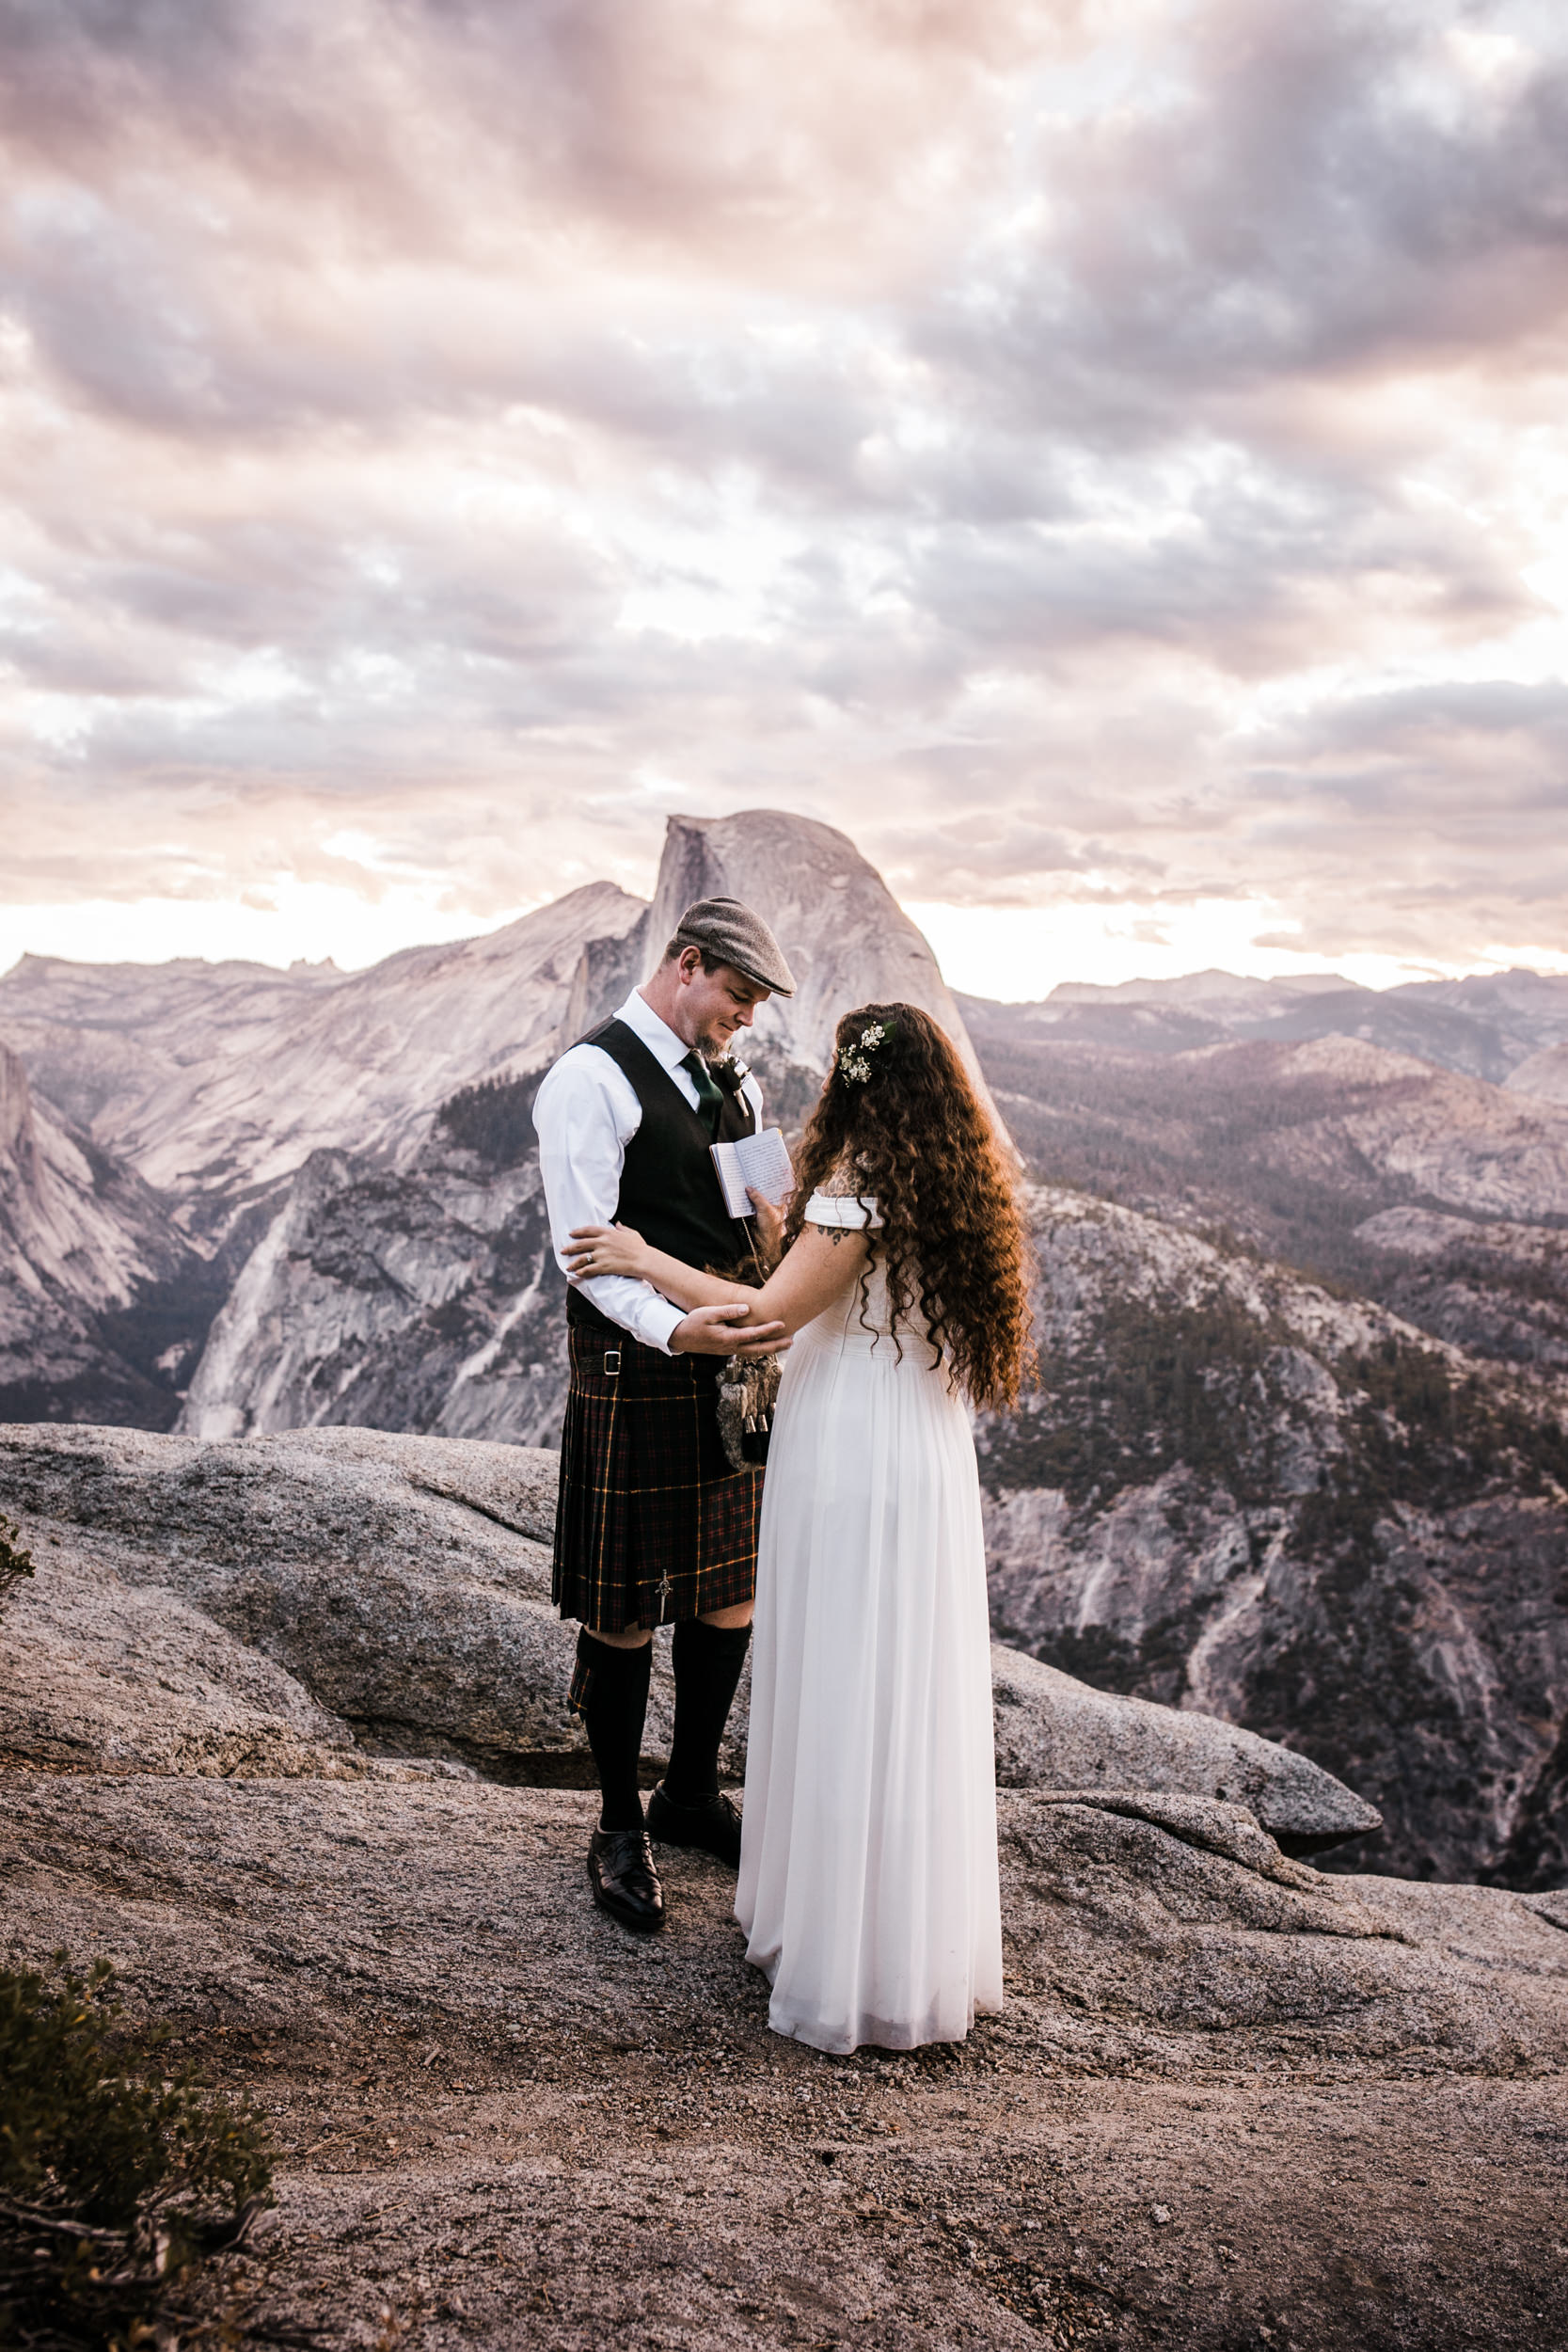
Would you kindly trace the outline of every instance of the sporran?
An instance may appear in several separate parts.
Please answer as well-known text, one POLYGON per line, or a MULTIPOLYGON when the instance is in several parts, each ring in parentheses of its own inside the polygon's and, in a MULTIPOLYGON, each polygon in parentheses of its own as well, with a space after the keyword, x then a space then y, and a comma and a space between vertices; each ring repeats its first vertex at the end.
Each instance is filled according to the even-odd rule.
POLYGON ((766 1463, 781 1377, 781 1358, 772 1356, 751 1359, 732 1357, 722 1365, 718 1387, 718 1424, 727 1458, 735 1470, 759 1468, 766 1463))

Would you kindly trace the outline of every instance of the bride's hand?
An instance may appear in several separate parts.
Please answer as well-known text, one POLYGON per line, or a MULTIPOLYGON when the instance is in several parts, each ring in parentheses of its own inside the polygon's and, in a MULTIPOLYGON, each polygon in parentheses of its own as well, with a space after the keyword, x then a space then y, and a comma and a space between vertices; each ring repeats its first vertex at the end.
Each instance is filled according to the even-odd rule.
POLYGON ((591 1225, 574 1229, 563 1251, 570 1274, 575 1278, 604 1275, 643 1276, 645 1262, 650 1254, 641 1235, 633 1229, 619 1224, 612 1227, 591 1225))
POLYGON ((756 1224, 759 1253, 765 1265, 770 1268, 776 1265, 781 1254, 784 1222, 784 1213, 757 1189, 748 1186, 748 1195, 752 1202, 756 1224))

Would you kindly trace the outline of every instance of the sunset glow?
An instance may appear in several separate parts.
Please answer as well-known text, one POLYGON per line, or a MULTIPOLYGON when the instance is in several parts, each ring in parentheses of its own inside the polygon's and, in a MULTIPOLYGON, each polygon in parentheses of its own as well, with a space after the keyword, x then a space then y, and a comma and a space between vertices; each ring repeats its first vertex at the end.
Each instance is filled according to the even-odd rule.
POLYGON ((776 805, 842 826, 926 927, 958 986, 1004 996, 1217 964, 1257 974, 1338 969, 1371 984, 1525 962, 1568 969, 1568 24, 1545 4, 1257 0, 879 0, 879 5, 466 0, 181 0, 175 6, 14 11, 0 40, 6 198, 0 234, 0 955, 372 960, 402 945, 486 930, 592 877, 649 889, 667 816, 776 805))

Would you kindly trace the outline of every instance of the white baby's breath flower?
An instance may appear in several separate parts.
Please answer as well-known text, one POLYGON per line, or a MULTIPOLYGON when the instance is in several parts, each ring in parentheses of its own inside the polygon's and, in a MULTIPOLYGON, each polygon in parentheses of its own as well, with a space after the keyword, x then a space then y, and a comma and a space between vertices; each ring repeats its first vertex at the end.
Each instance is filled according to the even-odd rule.
POLYGON ((872 1064, 867 1057, 892 1033, 892 1024, 871 1024, 862 1032, 858 1050, 852 1044, 842 1049, 838 1057, 838 1068, 845 1078, 860 1083, 867 1081, 872 1073, 872 1064))

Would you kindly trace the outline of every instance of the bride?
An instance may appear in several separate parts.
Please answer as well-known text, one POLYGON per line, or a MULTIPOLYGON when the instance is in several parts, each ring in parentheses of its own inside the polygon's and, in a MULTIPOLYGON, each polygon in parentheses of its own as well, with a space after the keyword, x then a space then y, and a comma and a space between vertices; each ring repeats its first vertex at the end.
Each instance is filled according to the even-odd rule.
POLYGON ((579 1228, 572 1270, 640 1275, 685 1309, 731 1304, 736 1323, 781 1321, 798 1337, 784 1368, 762 1504, 752 1704, 736 1915, 748 1937, 748 1957, 770 1978, 772 2027, 829 2052, 955 2041, 1003 1998, 988 1615, 976 1461, 965 1402, 998 1408, 1016 1400, 1027 1356, 1026 1252, 1006 1171, 979 1102, 948 1039, 921 1009, 895 1004, 865 1007, 839 1023, 834 1063, 804 1136, 781 1263, 759 1293, 663 1256, 626 1228, 579 1228))

